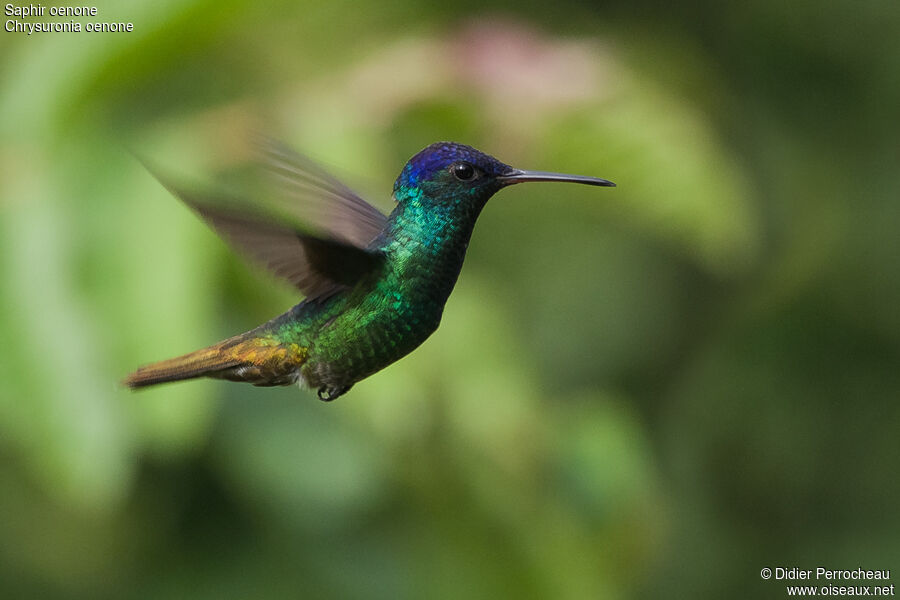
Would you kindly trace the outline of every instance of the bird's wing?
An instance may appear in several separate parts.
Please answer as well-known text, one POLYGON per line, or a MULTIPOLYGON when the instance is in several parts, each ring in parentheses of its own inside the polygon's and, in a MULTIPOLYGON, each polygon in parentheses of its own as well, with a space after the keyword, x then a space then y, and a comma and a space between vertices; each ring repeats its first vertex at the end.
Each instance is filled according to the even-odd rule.
POLYGON ((284 209, 290 212, 303 222, 318 230, 328 232, 329 236, 359 247, 364 248, 383 231, 387 223, 387 217, 381 212, 323 169, 312 160, 293 151, 277 141, 267 138, 260 138, 257 142, 261 165, 276 183, 279 192, 272 195, 284 209))
POLYGON ((382 231, 388 218, 309 160, 266 140, 259 164, 253 169, 267 172, 276 182, 275 192, 263 192, 269 202, 267 206, 246 200, 242 195, 197 190, 175 183, 156 169, 147 167, 155 177, 175 195, 196 212, 218 233, 236 249, 294 285, 310 299, 321 299, 352 285, 384 263, 383 253, 367 249, 368 244, 382 231))

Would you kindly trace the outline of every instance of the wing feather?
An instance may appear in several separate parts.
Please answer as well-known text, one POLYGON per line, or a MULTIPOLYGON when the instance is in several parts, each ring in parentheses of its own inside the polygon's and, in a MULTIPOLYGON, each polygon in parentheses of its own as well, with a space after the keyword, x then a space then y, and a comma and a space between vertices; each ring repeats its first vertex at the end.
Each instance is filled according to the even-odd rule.
POLYGON ((329 232, 331 236, 364 248, 384 230, 387 220, 385 215, 323 169, 312 160, 293 151, 276 141, 263 137, 257 144, 262 158, 261 164, 272 174, 282 193, 282 198, 286 201, 285 208, 315 228, 329 232))
POLYGON ((291 283, 310 299, 322 299, 353 285, 383 264, 383 254, 366 248, 383 230, 387 220, 384 215, 310 160, 269 139, 259 142, 261 158, 252 168, 268 175, 276 185, 275 192, 265 194, 269 207, 251 202, 240 196, 191 188, 178 184, 155 169, 146 167, 162 184, 206 221, 213 229, 237 250, 291 283))

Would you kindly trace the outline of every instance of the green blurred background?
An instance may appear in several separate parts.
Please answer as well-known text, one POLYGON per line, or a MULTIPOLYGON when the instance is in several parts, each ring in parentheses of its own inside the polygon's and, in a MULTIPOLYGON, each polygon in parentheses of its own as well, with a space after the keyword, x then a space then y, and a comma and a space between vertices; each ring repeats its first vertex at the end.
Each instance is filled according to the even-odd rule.
POLYGON ((900 568, 900 14, 896 1, 608 2, 289 2, 138 0, 100 4, 98 20, 134 22, 132 34, 0 34, 0 598, 752 598, 785 596, 784 585, 758 577, 761 567, 900 568), (438 332, 412 355, 369 379, 331 405, 306 392, 203 381, 130 394, 117 381, 136 365, 186 352, 256 325, 297 302, 291 290, 244 263, 137 164, 127 148, 149 144, 164 148, 172 161, 203 165, 193 140, 220 122, 251 114, 276 124, 278 137, 324 163, 387 212, 390 186, 406 159, 430 142, 446 139, 469 143, 520 167, 598 175, 619 183, 615 190, 536 184, 507 190, 490 202, 475 231, 465 267, 438 332))

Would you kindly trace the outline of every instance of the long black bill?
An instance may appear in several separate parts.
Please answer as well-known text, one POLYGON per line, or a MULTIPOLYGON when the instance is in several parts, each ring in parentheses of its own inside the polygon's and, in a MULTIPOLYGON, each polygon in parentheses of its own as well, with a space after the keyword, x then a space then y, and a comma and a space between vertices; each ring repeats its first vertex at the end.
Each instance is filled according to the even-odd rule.
POLYGON ((514 170, 504 175, 497 177, 497 180, 506 185, 510 185, 525 182, 539 182, 543 181, 552 182, 570 182, 597 186, 616 187, 615 183, 604 179, 592 177, 557 173, 514 169, 514 170))

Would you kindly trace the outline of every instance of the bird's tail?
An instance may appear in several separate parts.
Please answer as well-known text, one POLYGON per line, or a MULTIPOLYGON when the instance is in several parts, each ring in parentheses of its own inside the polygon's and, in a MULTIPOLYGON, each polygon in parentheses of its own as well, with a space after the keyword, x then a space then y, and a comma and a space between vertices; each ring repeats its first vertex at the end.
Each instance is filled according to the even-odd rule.
POLYGON ((248 382, 261 386, 288 385, 296 382, 299 376, 299 368, 306 359, 306 349, 295 344, 284 344, 272 339, 243 334, 194 352, 141 367, 124 379, 123 383, 133 389, 141 388, 163 383, 203 377, 208 377, 248 382))

